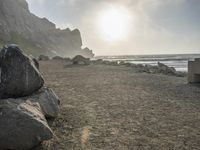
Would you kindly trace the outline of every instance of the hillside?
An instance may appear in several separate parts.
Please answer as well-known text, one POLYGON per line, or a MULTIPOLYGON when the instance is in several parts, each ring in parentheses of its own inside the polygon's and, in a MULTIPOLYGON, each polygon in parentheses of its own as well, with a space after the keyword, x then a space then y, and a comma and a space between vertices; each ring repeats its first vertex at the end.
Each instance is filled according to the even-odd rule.
POLYGON ((9 43, 14 43, 20 45, 21 48, 25 50, 26 53, 36 56, 43 54, 51 56, 57 55, 61 55, 67 57, 72 57, 75 55, 80 54, 86 57, 92 57, 93 55, 92 51, 87 48, 82 50, 82 40, 80 32, 78 29, 72 30, 68 29, 62 30, 56 28, 55 24, 54 24, 45 18, 40 18, 33 14, 29 10, 28 3, 24 0, 0 0, 0 46, 9 43))

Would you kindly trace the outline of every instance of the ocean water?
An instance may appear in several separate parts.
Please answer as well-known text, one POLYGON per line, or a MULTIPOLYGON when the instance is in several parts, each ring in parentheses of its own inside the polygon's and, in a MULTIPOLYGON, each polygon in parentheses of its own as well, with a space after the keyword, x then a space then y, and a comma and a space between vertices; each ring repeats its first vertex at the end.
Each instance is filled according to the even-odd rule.
POLYGON ((108 56, 96 56, 95 59, 101 59, 111 61, 123 61, 136 64, 140 64, 157 65, 158 62, 165 64, 168 66, 173 67, 178 71, 187 72, 188 68, 188 61, 191 61, 195 59, 196 58, 200 58, 200 54, 181 54, 177 55, 174 54, 170 55, 132 55, 108 56))

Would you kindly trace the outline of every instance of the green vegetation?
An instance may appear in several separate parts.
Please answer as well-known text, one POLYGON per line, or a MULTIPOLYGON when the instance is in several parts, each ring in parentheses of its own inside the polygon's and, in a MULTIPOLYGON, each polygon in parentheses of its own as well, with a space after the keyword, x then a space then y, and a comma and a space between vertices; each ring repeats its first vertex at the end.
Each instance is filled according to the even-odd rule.
POLYGON ((25 53, 30 54, 34 56, 39 56, 43 51, 42 49, 37 47, 35 43, 32 43, 34 42, 26 38, 22 35, 18 33, 12 33, 11 36, 11 38, 9 42, 7 43, 13 43, 19 45, 19 46, 25 53))
POLYGON ((0 49, 6 44, 15 44, 19 45, 19 46, 26 54, 30 54, 34 56, 38 56, 43 53, 45 53, 43 52, 45 51, 40 48, 36 46, 36 44, 32 41, 26 38, 22 35, 17 33, 12 33, 11 35, 11 39, 8 41, 6 41, 0 40, 0 49))
POLYGON ((3 47, 5 44, 6 43, 0 40, 0 49, 3 48, 3 47))

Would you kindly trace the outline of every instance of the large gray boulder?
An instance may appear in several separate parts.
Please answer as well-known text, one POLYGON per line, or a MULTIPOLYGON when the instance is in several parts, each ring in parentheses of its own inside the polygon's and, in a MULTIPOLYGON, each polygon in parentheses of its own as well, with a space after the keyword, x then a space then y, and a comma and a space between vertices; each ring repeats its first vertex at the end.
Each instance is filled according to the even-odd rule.
POLYGON ((34 102, 38 102, 39 103, 44 114, 46 118, 53 118, 57 117, 58 113, 59 113, 59 109, 60 101, 57 95, 56 95, 52 89, 48 88, 42 88, 42 89, 38 91, 38 92, 33 95, 27 98, 31 100, 30 101, 34 102))
POLYGON ((38 103, 33 103, 29 101, 24 102, 19 99, 9 99, 5 100, 1 100, 0 103, 0 149, 10 149, 23 150, 32 148, 38 145, 43 141, 51 139, 53 137, 53 133, 48 125, 46 120, 42 112, 38 103))
POLYGON ((33 93, 42 87, 44 83, 44 80, 42 76, 37 68, 36 63, 31 58, 26 55, 19 49, 17 45, 6 45, 0 52, 0 98, 14 98, 18 97, 27 96, 33 93))

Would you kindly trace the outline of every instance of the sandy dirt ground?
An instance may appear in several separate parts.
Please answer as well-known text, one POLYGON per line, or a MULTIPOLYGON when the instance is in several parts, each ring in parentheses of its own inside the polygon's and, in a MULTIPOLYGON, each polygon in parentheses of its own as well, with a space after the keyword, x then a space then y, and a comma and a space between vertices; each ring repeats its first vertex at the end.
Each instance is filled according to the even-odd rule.
POLYGON ((61 107, 59 116, 51 125, 55 135, 54 139, 43 144, 43 148, 36 149, 61 150, 196 150, 200 149, 200 86, 196 85, 188 85, 186 78, 175 77, 163 75, 154 75, 143 73, 135 73, 133 69, 129 67, 125 67, 104 65, 74 66, 67 66, 61 61, 45 61, 40 63, 42 73, 46 81, 46 86, 51 87, 61 99, 61 107))

